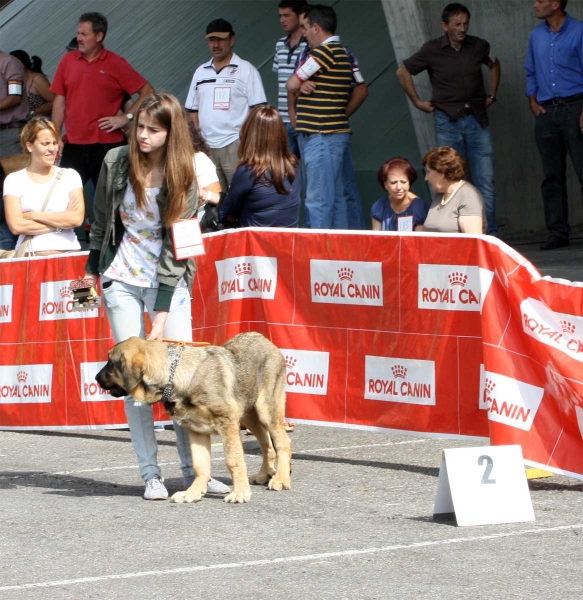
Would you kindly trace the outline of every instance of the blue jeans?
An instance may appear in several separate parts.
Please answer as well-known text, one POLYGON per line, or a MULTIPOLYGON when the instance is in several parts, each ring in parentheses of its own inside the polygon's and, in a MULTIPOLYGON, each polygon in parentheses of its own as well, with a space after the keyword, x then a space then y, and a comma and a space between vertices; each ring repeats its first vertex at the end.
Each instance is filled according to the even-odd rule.
POLYGON ((285 124, 288 141, 289 148, 292 153, 298 158, 300 158, 300 150, 298 140, 298 135, 289 122, 285 124))
MULTIPOLYGON (((107 316, 116 344, 132 336, 144 337, 144 308, 148 311, 152 319, 155 315, 154 308, 157 293, 157 289, 140 287, 102 277, 102 294, 107 316), (108 282, 112 282, 109 287, 103 288, 108 282)), ((129 395, 125 400, 125 409, 134 450, 137 457, 141 476, 146 481, 153 476, 162 474, 157 459, 157 442, 155 437, 152 405, 137 402, 129 395)), ((191 301, 187 288, 177 287, 174 293, 164 332, 165 337, 192 342, 191 301)), ((190 447, 187 432, 174 421, 174 427, 183 476, 190 477, 194 476, 190 447)))
POLYGON ((345 151, 342 168, 342 173, 344 189, 344 194, 347 211, 347 229, 358 230, 365 230, 365 225, 362 202, 358 187, 356 182, 354 165, 352 157, 350 144, 348 144, 345 151))
POLYGON ((347 208, 344 194, 343 167, 345 152, 350 140, 350 134, 346 133, 334 134, 326 134, 316 133, 312 134, 298 133, 298 139, 306 180, 305 217, 305 227, 317 229, 346 229, 348 225, 347 208))
POLYGON ((14 235, 10 230, 7 223, 4 221, 0 223, 0 250, 14 250, 18 236, 14 235))
POLYGON ((483 196, 487 221, 487 234, 498 236, 495 211, 496 197, 494 178, 494 157, 491 131, 489 126, 483 128, 472 114, 452 121, 446 113, 436 110, 434 114, 437 145, 453 147, 462 157, 468 161, 472 182, 483 196))

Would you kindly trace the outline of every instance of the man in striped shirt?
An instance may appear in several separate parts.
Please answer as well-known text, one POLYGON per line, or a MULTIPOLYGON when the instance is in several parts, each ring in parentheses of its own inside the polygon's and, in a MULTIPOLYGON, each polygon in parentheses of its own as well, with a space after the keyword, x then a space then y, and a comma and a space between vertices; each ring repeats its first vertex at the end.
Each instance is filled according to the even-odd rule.
MULTIPOLYGON (((355 169, 350 144, 347 145, 342 168, 344 193, 347 209, 347 229, 360 230, 366 229, 363 210, 362 202, 355 175, 355 169)), ((347 46, 342 45, 349 58, 353 75, 352 90, 346 111, 346 115, 349 119, 359 108, 368 96, 368 89, 359 67, 358 59, 347 46)), ((302 84, 300 93, 310 95, 316 87, 310 79, 302 84)), ((305 47, 296 62, 296 68, 308 58, 310 50, 309 46, 305 47)), ((289 107, 290 113, 294 112, 296 99, 295 95, 291 101, 294 105, 289 107)), ((340 36, 334 36, 331 40, 340 42, 340 36)), ((300 23, 304 19, 304 15, 300 15, 300 23)))
POLYGON ((305 11, 308 6, 306 0, 280 0, 279 5, 279 17, 282 28, 288 35, 278 40, 275 50, 275 54, 272 69, 278 76, 278 109, 286 128, 290 150, 299 158, 299 148, 296 133, 290 122, 286 84, 289 78, 293 75, 298 58, 307 45, 300 29, 299 15, 305 11))
POLYGON ((346 112, 352 89, 353 75, 349 58, 341 43, 334 38, 337 22, 335 11, 330 6, 316 5, 309 8, 302 23, 302 32, 312 51, 286 84, 287 91, 297 94, 303 82, 309 80, 316 84, 314 90, 310 95, 299 94, 297 101, 295 115, 300 151, 307 181, 305 207, 305 227, 324 229, 347 229, 347 214, 342 173, 342 164, 351 133, 346 112))

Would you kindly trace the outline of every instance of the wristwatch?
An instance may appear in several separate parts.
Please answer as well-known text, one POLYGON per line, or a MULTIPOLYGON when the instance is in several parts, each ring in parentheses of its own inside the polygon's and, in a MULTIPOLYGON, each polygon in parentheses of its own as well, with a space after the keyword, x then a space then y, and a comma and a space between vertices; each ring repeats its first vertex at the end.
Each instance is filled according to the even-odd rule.
POLYGON ((495 102, 497 101, 497 97, 493 95, 488 95, 487 97, 491 100, 493 101, 491 102, 495 102))
POLYGON ((133 113, 130 112, 126 114, 125 115, 128 120, 128 122, 130 122, 132 121, 134 117, 133 113))

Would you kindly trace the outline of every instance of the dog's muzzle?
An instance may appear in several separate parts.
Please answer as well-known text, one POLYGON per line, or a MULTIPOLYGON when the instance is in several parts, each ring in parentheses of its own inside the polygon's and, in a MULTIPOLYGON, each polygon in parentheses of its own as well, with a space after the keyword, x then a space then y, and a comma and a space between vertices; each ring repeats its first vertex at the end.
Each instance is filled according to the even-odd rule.
POLYGON ((122 397, 128 395, 128 392, 117 383, 110 380, 109 372, 111 369, 109 362, 98 372, 95 378, 100 387, 105 390, 110 392, 110 396, 111 395, 116 398, 122 397))

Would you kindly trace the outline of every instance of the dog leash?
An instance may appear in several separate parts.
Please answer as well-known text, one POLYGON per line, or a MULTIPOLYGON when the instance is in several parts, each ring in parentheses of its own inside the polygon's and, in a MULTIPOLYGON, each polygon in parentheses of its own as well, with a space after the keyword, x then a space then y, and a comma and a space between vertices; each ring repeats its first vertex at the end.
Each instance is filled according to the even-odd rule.
POLYGON ((164 402, 169 401, 172 394, 174 374, 180 360, 181 355, 186 345, 180 344, 176 350, 175 345, 168 345, 168 359, 170 364, 169 371, 169 377, 168 382, 163 391, 162 401, 164 402))
POLYGON ((187 345, 197 347, 202 346, 206 346, 211 345, 210 342, 195 342, 197 341, 190 342, 172 339, 167 338, 163 338, 162 341, 166 343, 174 344, 183 346, 183 347, 187 345))

